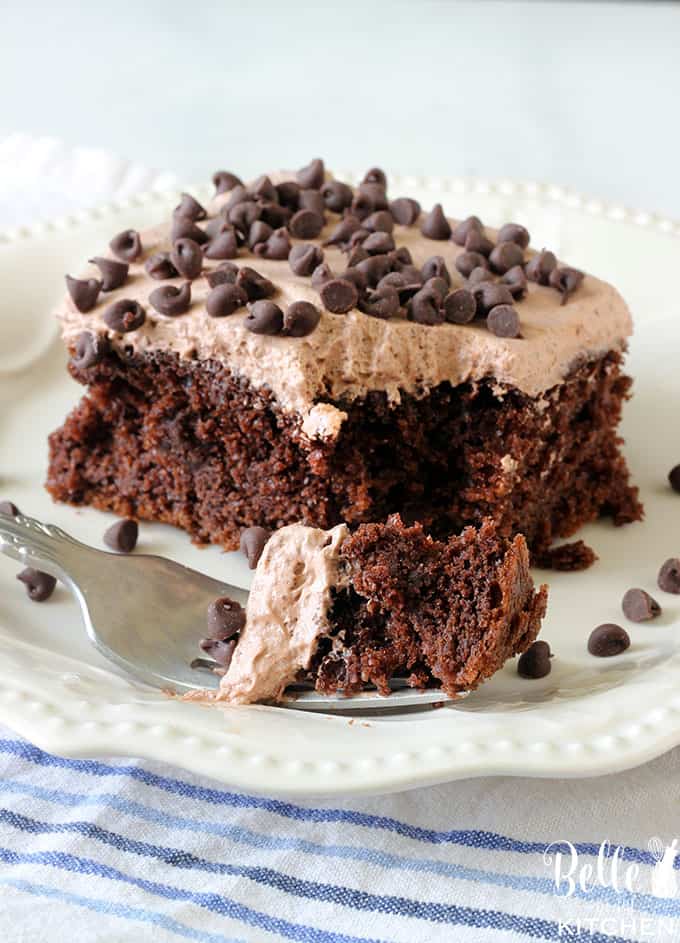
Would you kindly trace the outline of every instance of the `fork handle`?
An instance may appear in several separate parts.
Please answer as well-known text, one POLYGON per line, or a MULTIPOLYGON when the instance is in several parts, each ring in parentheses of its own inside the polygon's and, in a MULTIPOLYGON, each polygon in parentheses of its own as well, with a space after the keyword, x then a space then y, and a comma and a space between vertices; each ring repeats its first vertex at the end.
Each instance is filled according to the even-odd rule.
POLYGON ((69 584, 73 583, 78 566, 78 559, 85 551, 96 552, 73 538, 57 526, 43 523, 35 519, 22 514, 12 516, 0 512, 0 552, 27 566, 34 567, 50 574, 69 584))

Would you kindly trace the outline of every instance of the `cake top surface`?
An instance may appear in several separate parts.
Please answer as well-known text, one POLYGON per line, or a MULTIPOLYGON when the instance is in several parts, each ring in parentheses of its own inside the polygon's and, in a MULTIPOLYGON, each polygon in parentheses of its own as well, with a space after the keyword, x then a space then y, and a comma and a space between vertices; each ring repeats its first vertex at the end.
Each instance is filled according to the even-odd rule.
MULTIPOLYGON (((219 361, 257 388, 270 389, 282 409, 300 415, 305 434, 325 439, 337 435, 345 415, 340 407, 377 389, 397 403, 402 393, 421 395, 445 381, 455 384, 488 378, 536 397, 562 381, 578 362, 624 346, 632 328, 629 311, 619 293, 605 282, 560 264, 551 253, 527 248, 528 232, 513 223, 494 231, 473 218, 461 222, 445 218, 439 206, 423 210, 414 202, 385 190, 381 170, 369 171, 366 181, 354 190, 325 176, 321 161, 297 172, 272 174, 245 187, 230 174, 216 175, 218 193, 205 209, 186 195, 168 221, 141 233, 128 231, 113 238, 109 249, 78 279, 66 278, 69 291, 57 312, 65 341, 71 346, 88 335, 137 352, 172 351, 182 358, 219 361)), ((79 356, 94 357, 91 343, 81 347, 79 356)))

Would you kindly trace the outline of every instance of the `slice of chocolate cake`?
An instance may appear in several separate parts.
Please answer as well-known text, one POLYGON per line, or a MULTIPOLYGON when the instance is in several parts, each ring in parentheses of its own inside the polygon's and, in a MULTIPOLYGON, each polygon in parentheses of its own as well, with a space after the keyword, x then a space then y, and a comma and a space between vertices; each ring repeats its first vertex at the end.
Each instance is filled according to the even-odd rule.
POLYGON ((279 700, 288 686, 305 681, 321 693, 353 695, 369 685, 388 695, 392 678, 404 678, 411 687, 439 686, 449 696, 475 688, 514 655, 521 653, 535 640, 546 607, 547 587, 535 591, 529 571, 529 555, 524 537, 501 538, 493 521, 485 521, 479 530, 469 526, 459 535, 440 542, 425 534, 421 525, 405 526, 397 514, 384 523, 361 525, 351 534, 345 524, 326 531, 295 523, 272 534, 258 563, 247 606, 245 621, 216 695, 200 695, 236 703, 279 700))
MULTIPOLYGON (((536 560, 551 563, 550 544, 603 513, 619 524, 641 517, 636 489, 630 486, 617 428, 631 382, 620 370, 632 319, 614 287, 560 263, 551 252, 530 250, 528 231, 513 222, 493 231, 474 217, 459 222, 445 218, 439 206, 423 214, 415 201, 387 191, 383 173, 374 168, 356 189, 328 178, 320 161, 297 173, 272 175, 244 186, 231 174, 217 174, 217 195, 205 209, 186 194, 167 223, 149 231, 119 233, 80 279, 68 278, 69 293, 58 312, 71 358, 69 370, 88 392, 51 440, 47 487, 56 499, 111 510, 123 516, 168 522, 186 529, 194 539, 236 548, 241 530, 254 524, 273 529, 298 521, 321 527, 379 521, 396 512, 441 536, 493 517, 501 534, 523 533, 536 560)), ((561 554, 558 565, 576 568, 593 558, 577 547, 561 554)))

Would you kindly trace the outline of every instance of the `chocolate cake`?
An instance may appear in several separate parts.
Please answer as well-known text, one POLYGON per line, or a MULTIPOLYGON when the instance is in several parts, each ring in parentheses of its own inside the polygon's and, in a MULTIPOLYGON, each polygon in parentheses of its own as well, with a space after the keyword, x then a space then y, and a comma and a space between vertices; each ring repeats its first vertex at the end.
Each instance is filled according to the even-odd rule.
POLYGON ((215 174, 217 193, 207 208, 186 194, 169 221, 147 232, 121 232, 80 278, 67 278, 69 292, 58 312, 70 358, 69 371, 88 391, 62 427, 51 436, 47 487, 57 500, 109 509, 125 517, 169 522, 185 529, 196 540, 236 548, 242 528, 258 524, 273 530, 298 521, 321 528, 381 521, 396 512, 441 537, 491 517, 503 537, 523 532, 536 562, 576 569, 594 558, 583 544, 551 553, 551 542, 604 513, 620 524, 642 516, 636 489, 631 487, 616 428, 631 384, 621 368, 632 319, 614 287, 560 263, 550 251, 531 251, 527 229, 513 222, 493 231, 475 218, 449 220, 438 205, 424 213, 413 199, 388 192, 383 172, 374 167, 356 189, 329 178, 319 160, 295 174, 274 174, 245 186, 229 172, 215 174))
POLYGON ((470 527, 443 542, 426 535, 421 524, 406 526, 396 514, 385 523, 360 525, 353 533, 343 523, 327 531, 298 524, 286 526, 270 536, 257 565, 244 619, 229 606, 229 630, 213 632, 213 642, 230 645, 218 693, 187 695, 239 703, 279 700, 289 686, 306 682, 322 693, 352 695, 373 684, 380 694, 389 694, 395 676, 418 688, 436 685, 450 696, 473 689, 500 668, 507 659, 526 650, 537 635, 546 605, 546 586, 534 592, 525 538, 501 538, 493 521, 485 521, 479 530, 470 527))

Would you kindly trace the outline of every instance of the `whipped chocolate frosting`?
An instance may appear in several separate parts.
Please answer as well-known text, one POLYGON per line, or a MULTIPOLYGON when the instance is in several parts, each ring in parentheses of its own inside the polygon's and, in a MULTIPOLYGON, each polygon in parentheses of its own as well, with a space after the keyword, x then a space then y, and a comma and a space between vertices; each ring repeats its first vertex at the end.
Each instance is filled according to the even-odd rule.
MULTIPOLYGON (((354 309, 343 315, 325 311, 309 277, 294 275, 287 261, 265 260, 242 248, 234 264, 250 266, 275 283, 278 290, 272 300, 284 309, 294 301, 309 301, 321 310, 321 320, 313 332, 304 337, 268 336, 252 333, 244 327, 245 307, 227 317, 211 318, 205 310, 210 288, 204 275, 221 264, 205 259, 202 275, 191 282, 191 306, 186 314, 170 318, 157 313, 148 302, 149 294, 160 285, 182 285, 183 278, 155 281, 144 271, 144 261, 153 253, 170 249, 170 222, 141 233, 143 256, 130 264, 129 277, 121 287, 100 295, 95 308, 83 314, 67 295, 57 311, 65 341, 71 346, 82 331, 107 332, 114 346, 140 352, 171 351, 183 358, 217 359, 256 388, 270 389, 282 409, 299 415, 303 432, 310 438, 336 438, 346 415, 328 400, 353 401, 373 391, 384 391, 391 402, 398 403, 403 392, 420 396, 445 381, 455 384, 494 378, 500 396, 504 387, 513 387, 534 398, 563 381, 575 363, 624 347, 632 329, 630 313, 619 293, 609 284, 587 275, 566 305, 560 307, 560 296, 554 289, 530 283, 527 296, 516 304, 521 324, 521 338, 496 337, 482 323, 425 325, 401 317, 383 321, 354 309), (101 317, 105 309, 123 297, 139 302, 146 310, 146 321, 140 328, 121 335, 109 330, 101 317)), ((395 245, 408 248, 417 267, 435 254, 444 257, 456 287, 464 283, 453 262, 462 249, 452 242, 425 238, 418 225, 394 227, 395 245)), ((325 247, 323 260, 337 273, 345 271, 346 258, 337 247, 325 247)), ((229 198, 229 192, 217 196, 208 208, 210 219, 229 198)), ((315 243, 325 239, 340 217, 327 212, 327 224, 315 243)), ((100 273, 93 265, 82 276, 95 277, 100 273)), ((275 174, 274 182, 292 178, 293 174, 275 174)))

